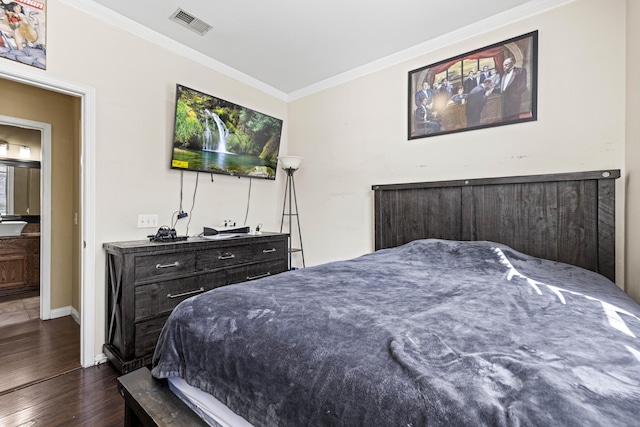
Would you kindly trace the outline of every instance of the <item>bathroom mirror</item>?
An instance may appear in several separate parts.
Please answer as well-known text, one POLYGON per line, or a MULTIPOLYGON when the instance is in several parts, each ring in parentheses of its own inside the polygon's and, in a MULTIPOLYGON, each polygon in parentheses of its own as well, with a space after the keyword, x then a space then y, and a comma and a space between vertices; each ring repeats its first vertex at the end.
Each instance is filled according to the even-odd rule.
POLYGON ((8 159, 0 159, 0 213, 5 216, 10 215, 22 216, 31 215, 40 215, 40 161, 24 161, 8 159))
POLYGON ((14 219, 23 219, 29 222, 39 222, 41 210, 40 204, 41 188, 40 167, 42 133, 40 129, 19 125, 15 126, 12 122, 0 123, 0 212, 5 218, 10 215, 14 219))

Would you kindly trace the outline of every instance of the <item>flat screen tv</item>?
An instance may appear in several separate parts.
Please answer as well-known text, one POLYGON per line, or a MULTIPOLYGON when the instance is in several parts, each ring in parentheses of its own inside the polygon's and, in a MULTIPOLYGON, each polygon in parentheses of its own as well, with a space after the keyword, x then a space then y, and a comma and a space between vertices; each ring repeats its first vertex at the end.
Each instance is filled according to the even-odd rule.
POLYGON ((268 179, 275 179, 282 126, 282 120, 235 104, 178 84, 176 91, 175 114, 171 168, 184 170, 268 179))

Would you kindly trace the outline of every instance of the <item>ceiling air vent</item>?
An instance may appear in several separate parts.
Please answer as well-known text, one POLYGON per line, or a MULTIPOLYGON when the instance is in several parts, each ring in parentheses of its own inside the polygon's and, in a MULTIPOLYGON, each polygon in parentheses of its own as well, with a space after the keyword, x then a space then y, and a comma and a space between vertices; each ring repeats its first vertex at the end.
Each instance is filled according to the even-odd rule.
POLYGON ((172 15, 170 19, 184 26, 201 35, 203 35, 212 28, 212 26, 190 14, 182 9, 178 8, 172 15))

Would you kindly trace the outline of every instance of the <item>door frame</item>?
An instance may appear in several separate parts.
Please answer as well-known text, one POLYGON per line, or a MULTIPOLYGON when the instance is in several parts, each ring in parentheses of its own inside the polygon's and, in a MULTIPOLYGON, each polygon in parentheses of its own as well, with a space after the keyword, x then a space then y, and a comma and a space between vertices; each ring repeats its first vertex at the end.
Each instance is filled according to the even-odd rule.
POLYGON ((0 115, 0 125, 12 126, 36 130, 41 132, 41 156, 40 161, 41 167, 40 204, 41 202, 40 223, 40 319, 47 320, 51 318, 51 306, 50 302, 51 296, 51 124, 47 123, 28 120, 16 117, 0 115))
POLYGON ((80 184, 80 205, 82 210, 81 235, 82 246, 81 250, 80 323, 81 336, 80 351, 80 362, 83 367, 90 367, 103 360, 97 357, 95 347, 96 323, 95 312, 97 312, 95 286, 95 265, 96 253, 99 249, 95 245, 95 101, 95 88, 71 82, 32 70, 25 66, 2 61, 0 65, 0 78, 5 79, 80 98, 81 129, 80 184))

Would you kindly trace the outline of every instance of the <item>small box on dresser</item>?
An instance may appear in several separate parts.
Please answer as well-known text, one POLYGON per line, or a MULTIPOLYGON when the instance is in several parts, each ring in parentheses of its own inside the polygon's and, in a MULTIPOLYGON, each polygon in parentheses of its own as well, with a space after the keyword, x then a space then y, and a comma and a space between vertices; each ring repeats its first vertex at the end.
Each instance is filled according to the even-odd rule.
POLYGON ((276 233, 264 233, 260 235, 243 235, 236 237, 219 239, 191 238, 187 240, 168 243, 151 242, 147 240, 105 243, 106 257, 106 322, 104 351, 111 363, 122 373, 130 372, 150 363, 157 340, 164 323, 175 306, 184 299, 217 287, 252 280, 286 271, 288 267, 288 234, 276 233))

